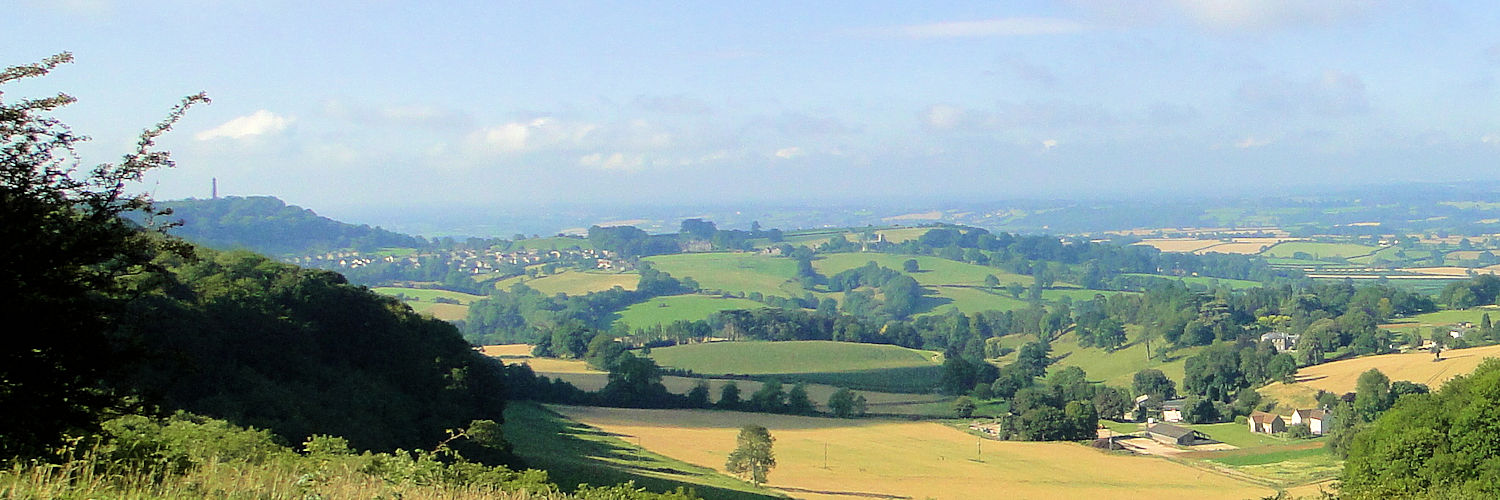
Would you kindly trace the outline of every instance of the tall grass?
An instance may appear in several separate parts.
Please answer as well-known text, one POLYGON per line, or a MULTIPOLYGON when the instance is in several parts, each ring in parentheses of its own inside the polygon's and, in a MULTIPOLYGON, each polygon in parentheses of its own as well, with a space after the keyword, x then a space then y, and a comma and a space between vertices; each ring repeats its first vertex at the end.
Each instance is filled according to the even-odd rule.
POLYGON ((220 421, 180 416, 163 422, 131 415, 105 424, 105 434, 76 440, 51 460, 14 460, 0 467, 0 500, 41 499, 86 499, 115 500, 154 499, 481 499, 524 500, 685 499, 698 498, 690 492, 650 493, 630 483, 607 487, 581 487, 571 494, 562 493, 541 470, 518 471, 466 461, 443 444, 433 451, 378 453, 353 453, 341 438, 321 436, 308 439, 301 454, 275 443, 267 432, 237 428, 220 421))

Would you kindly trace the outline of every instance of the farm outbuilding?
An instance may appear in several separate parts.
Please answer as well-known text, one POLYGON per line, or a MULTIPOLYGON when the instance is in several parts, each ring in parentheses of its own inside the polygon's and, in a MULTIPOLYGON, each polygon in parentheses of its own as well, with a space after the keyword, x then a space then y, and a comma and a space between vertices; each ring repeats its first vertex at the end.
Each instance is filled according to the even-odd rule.
POLYGON ((1294 411, 1291 417, 1291 425, 1306 424, 1313 435, 1321 435, 1326 432, 1328 415, 1326 411, 1319 409, 1300 409, 1294 411))
POLYGON ((1152 439, 1165 444, 1170 444, 1182 446, 1186 446, 1194 444, 1201 439, 1206 440, 1206 436, 1194 430, 1169 424, 1157 424, 1148 427, 1147 433, 1152 439))
POLYGON ((1286 422, 1281 416, 1265 412, 1257 411, 1251 414, 1247 420, 1249 427, 1249 431, 1253 433, 1263 433, 1270 434, 1284 432, 1286 429, 1286 422))

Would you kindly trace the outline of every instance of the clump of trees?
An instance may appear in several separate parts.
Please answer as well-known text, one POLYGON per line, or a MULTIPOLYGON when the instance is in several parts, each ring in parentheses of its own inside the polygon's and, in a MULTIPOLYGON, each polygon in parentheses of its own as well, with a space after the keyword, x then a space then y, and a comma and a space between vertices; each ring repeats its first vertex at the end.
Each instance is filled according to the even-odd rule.
POLYGON ((1349 434, 1341 449, 1347 452, 1340 495, 1349 498, 1416 498, 1434 496, 1457 498, 1493 498, 1500 495, 1500 470, 1492 466, 1500 448, 1493 437, 1500 425, 1500 361, 1486 360, 1471 374, 1453 378, 1438 391, 1428 394, 1418 393, 1396 396, 1394 402, 1387 402, 1396 389, 1381 390, 1380 376, 1361 377, 1361 393, 1356 396, 1355 408, 1342 412, 1363 420, 1368 412, 1389 404, 1390 408, 1371 421, 1341 431, 1349 434))

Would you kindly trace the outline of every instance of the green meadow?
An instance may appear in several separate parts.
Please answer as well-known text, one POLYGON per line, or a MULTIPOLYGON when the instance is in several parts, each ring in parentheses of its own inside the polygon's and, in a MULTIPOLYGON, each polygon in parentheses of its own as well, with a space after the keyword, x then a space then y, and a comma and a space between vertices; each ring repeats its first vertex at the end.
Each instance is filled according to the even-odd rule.
POLYGON ((688 370, 705 375, 750 375, 759 378, 782 378, 788 382, 796 380, 858 389, 897 392, 927 391, 935 386, 941 375, 941 355, 934 352, 909 349, 897 346, 824 341, 789 341, 785 342, 723 342, 683 345, 653 349, 650 356, 662 366, 688 370))
POLYGON ((758 292, 765 295, 775 295, 785 297, 797 297, 806 293, 796 281, 796 262, 790 258, 775 257, 757 253, 693 253, 656 256, 641 259, 650 263, 657 269, 678 278, 691 277, 705 290, 719 290, 732 293, 747 293, 758 292))
POLYGON ((702 295, 676 295, 656 298, 630 306, 618 313, 619 317, 615 322, 627 325, 631 328, 643 328, 670 323, 681 320, 687 321, 702 320, 716 312, 735 309, 759 309, 766 305, 748 299, 730 298, 702 295))

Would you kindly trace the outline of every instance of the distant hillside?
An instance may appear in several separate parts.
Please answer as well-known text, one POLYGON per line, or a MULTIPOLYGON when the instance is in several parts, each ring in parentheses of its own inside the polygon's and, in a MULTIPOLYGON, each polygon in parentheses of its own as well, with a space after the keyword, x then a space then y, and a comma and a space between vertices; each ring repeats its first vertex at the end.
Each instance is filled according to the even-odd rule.
POLYGON ((423 245, 424 241, 418 238, 366 225, 353 225, 320 216, 311 210, 287 204, 275 197, 256 196, 210 199, 191 199, 160 202, 159 206, 171 208, 173 213, 168 220, 181 220, 183 225, 171 231, 176 235, 204 246, 217 249, 246 249, 269 255, 291 255, 317 253, 348 248, 369 251, 385 247, 414 247, 423 245))

